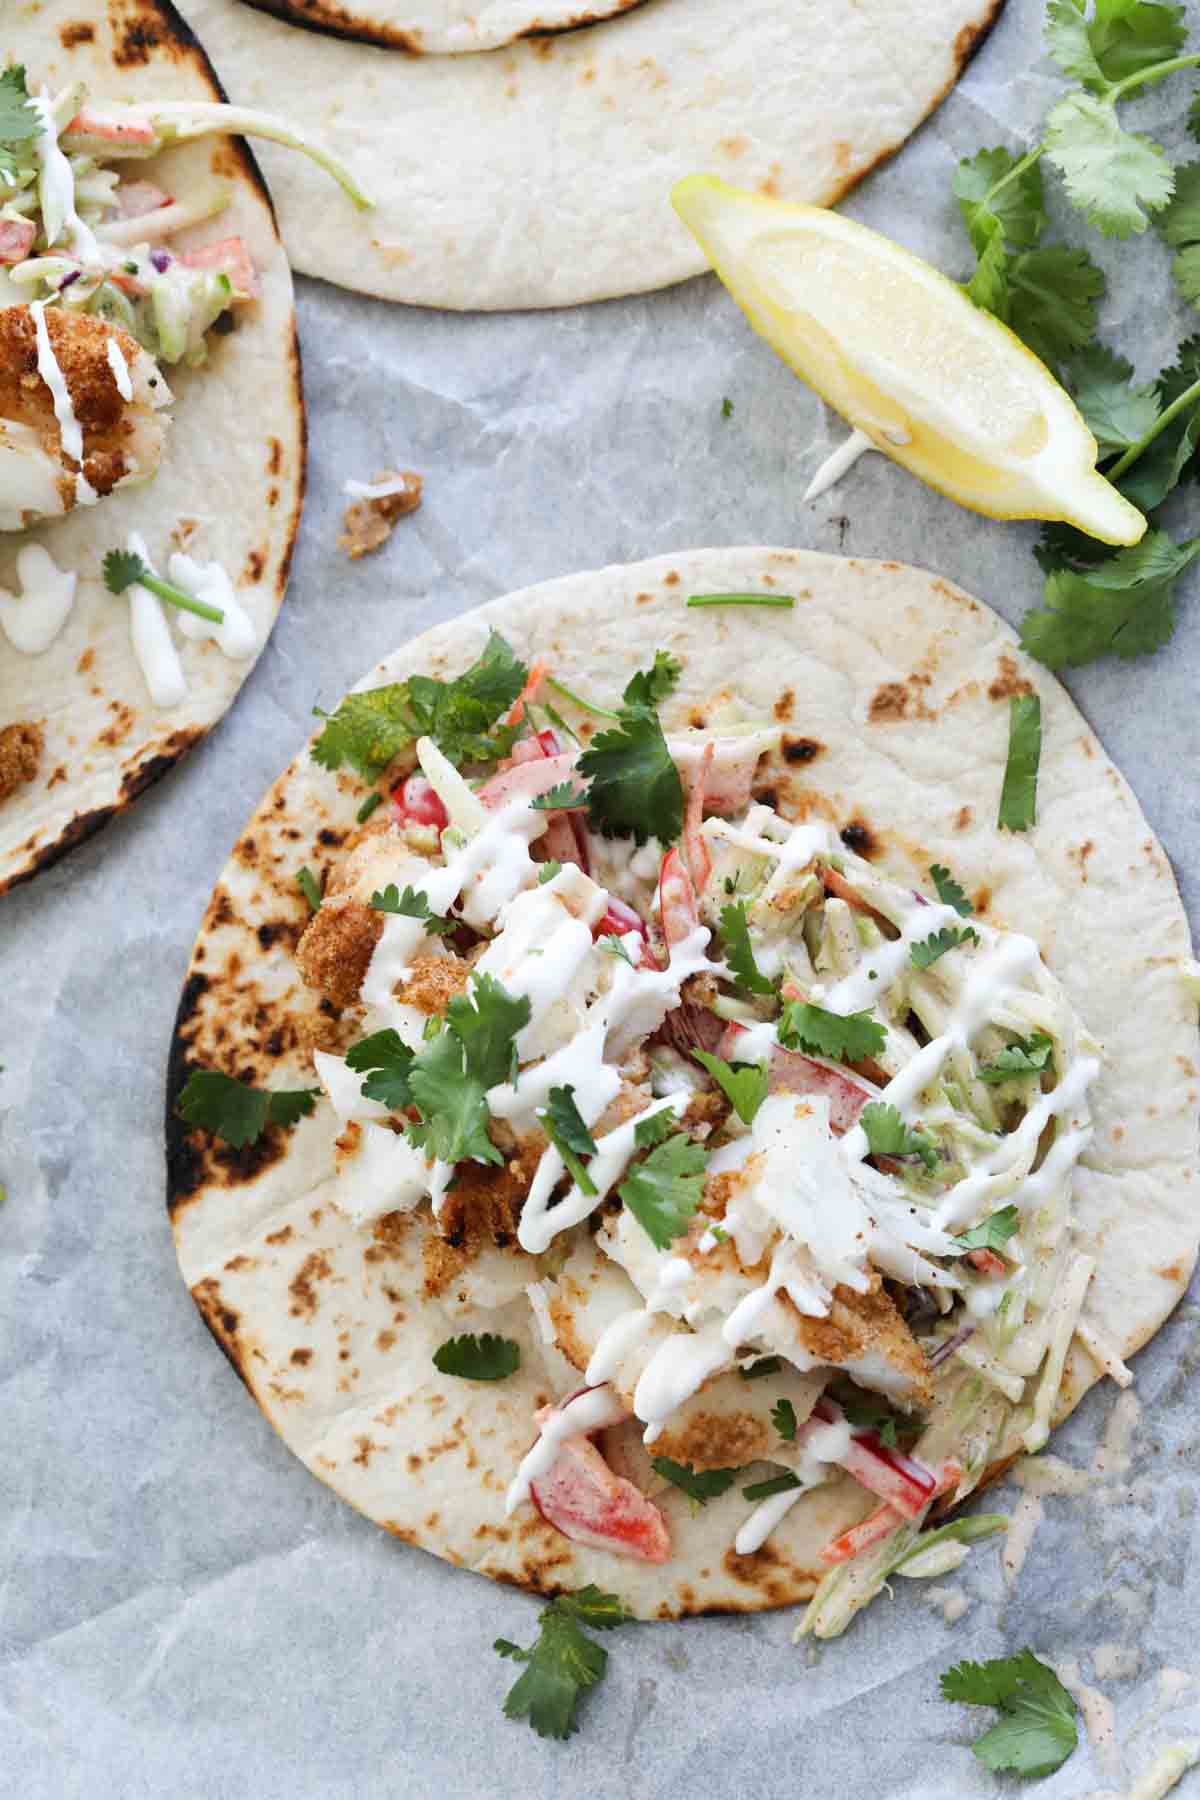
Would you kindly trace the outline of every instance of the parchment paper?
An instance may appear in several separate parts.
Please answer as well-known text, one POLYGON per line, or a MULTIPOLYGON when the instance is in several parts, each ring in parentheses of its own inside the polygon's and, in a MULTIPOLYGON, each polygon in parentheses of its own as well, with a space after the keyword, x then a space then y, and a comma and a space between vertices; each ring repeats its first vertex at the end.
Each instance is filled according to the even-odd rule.
MULTIPOLYGON (((955 1626, 902 1580, 832 1645, 793 1648, 788 1613, 631 1628, 609 1635, 610 1673, 569 1744, 544 1743, 500 1712, 514 1670, 491 1652, 497 1634, 531 1642, 537 1603, 393 1543, 314 1482, 277 1442, 210 1341, 177 1275, 162 1199, 161 1106, 166 1045, 187 954, 209 888, 246 814, 308 730, 313 702, 329 704, 380 655, 421 627, 516 586, 576 569, 702 544, 779 542, 916 561, 962 583, 1015 621, 1038 594, 1032 529, 977 520, 872 456, 816 506, 799 502, 810 473, 843 429, 758 341, 712 278, 655 297, 538 317, 451 317, 384 307, 300 284, 312 452, 311 495, 291 590, 274 638, 233 711, 200 750, 117 825, 0 908, 0 1375, 0 1794, 26 1800, 244 1800, 511 1795, 874 1800, 1009 1792, 966 1747, 985 1720, 939 1700, 937 1675, 954 1660, 1031 1646, 1113 1700, 1115 1748, 1081 1752, 1036 1791, 1050 1799, 1126 1789, 1164 1741, 1200 1731, 1200 1565, 1195 1500, 1200 1310, 1187 1303, 1135 1366, 1142 1416, 1122 1470, 1122 1413, 1111 1425, 1109 1476, 1075 1498, 1054 1496, 1011 1591, 989 1544, 948 1581, 971 1597, 955 1626), (351 566, 335 548, 342 480, 393 464, 423 471, 427 499, 376 557, 351 566), (1132 1734, 1161 1695, 1163 1667, 1197 1674, 1181 1705, 1132 1734)), ((948 184, 955 158, 1037 124, 1058 82, 1039 54, 1039 0, 1016 0, 956 96, 850 208, 955 273, 968 264, 948 184)), ((1070 685, 1165 841, 1193 909, 1200 898, 1200 791, 1197 786, 1200 584, 1189 577, 1174 643, 1152 659, 1085 670, 1070 685)), ((1195 324, 1172 301, 1161 247, 1114 248, 1089 235, 1092 250, 1123 273, 1103 329, 1150 376, 1195 324)), ((1050 1449, 1085 1468, 1109 1426, 1116 1390, 1102 1384, 1050 1449)), ((1137 121, 1181 144, 1185 78, 1139 104, 1137 121)), ((1178 523, 1198 528, 1191 496, 1178 523)))

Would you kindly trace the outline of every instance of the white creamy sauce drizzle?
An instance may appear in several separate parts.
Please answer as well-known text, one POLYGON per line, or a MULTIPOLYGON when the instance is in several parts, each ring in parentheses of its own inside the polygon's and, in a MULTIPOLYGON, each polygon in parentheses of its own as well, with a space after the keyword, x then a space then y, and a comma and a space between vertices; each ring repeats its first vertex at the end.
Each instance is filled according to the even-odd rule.
POLYGON ((831 453, 820 466, 812 478, 803 496, 803 501, 807 503, 822 495, 838 482, 857 462, 865 453, 877 449, 872 440, 862 431, 855 429, 848 438, 831 453))
POLYGON ((970 1602, 968 1595, 962 1588, 956 1585, 946 1586, 933 1586, 924 1590, 921 1597, 926 1604, 940 1611, 944 1622, 948 1626, 953 1624, 963 1617, 969 1608, 970 1602))
POLYGON ((1051 1664, 1063 1684, 1077 1701, 1095 1761, 1106 1779, 1119 1772, 1120 1752, 1116 1734, 1115 1708, 1107 1695, 1083 1681, 1076 1661, 1069 1660, 1051 1664))
POLYGON ((1185 1739, 1163 1748, 1147 1768, 1128 1791, 1125 1800, 1162 1800, 1177 1784, 1185 1773, 1200 1761, 1200 1739, 1185 1739))
POLYGON ((506 1495, 506 1513, 510 1514, 529 1499, 532 1485, 550 1472, 563 1444, 570 1438, 591 1433, 617 1423, 625 1417, 624 1406, 608 1388, 597 1388, 584 1392, 557 1409, 542 1423, 538 1439, 523 1459, 506 1495))
POLYGON ((642 1112, 596 1141, 597 1153, 587 1163, 588 1174, 597 1191, 594 1195, 585 1195, 575 1182, 564 1197, 551 1205, 552 1192, 564 1171, 562 1159, 551 1145, 540 1160, 524 1204, 517 1235, 522 1248, 533 1254, 543 1253, 560 1231, 580 1222, 602 1203, 623 1174, 636 1149, 636 1128, 661 1112, 679 1113, 685 1104, 684 1096, 672 1095, 652 1103, 642 1112))
POLYGON ((17 557, 17 572, 21 590, 19 598, 0 588, 0 626, 13 648, 26 655, 41 655, 54 643, 68 620, 73 606, 77 582, 76 572, 59 570, 48 550, 37 544, 23 546, 17 557))
POLYGON ((388 480, 374 483, 365 483, 353 478, 346 479, 343 484, 343 494, 352 499, 372 500, 386 498, 393 495, 407 492, 410 485, 409 479, 401 474, 388 480))
MULTIPOLYGON (((128 590, 132 646, 152 701, 157 707, 168 708, 180 704, 186 696, 187 684, 182 665, 171 635, 169 622, 157 597, 139 583, 133 583, 128 590)), ((154 572, 145 541, 135 530, 128 533, 127 546, 154 572)))
POLYGON ((30 97, 30 104, 37 113, 41 124, 35 151, 40 166, 39 185, 39 201, 48 248, 52 248, 65 230, 70 251, 81 261, 104 261, 95 235, 77 213, 74 176, 69 159, 60 147, 50 99, 44 90, 30 97))
POLYGON ((45 318, 45 301, 32 302, 29 310, 34 323, 38 372, 51 394, 54 413, 59 425, 63 455, 80 465, 74 477, 76 505, 94 505, 100 498, 83 473, 84 445, 82 429, 75 413, 68 385, 53 351, 45 318))
POLYGON ((196 640, 211 639, 226 656, 233 660, 245 660, 253 655, 258 643, 258 632, 252 620, 237 598, 227 570, 220 562, 201 563, 179 551, 171 554, 168 566, 172 581, 198 600, 223 612, 224 618, 220 624, 181 609, 177 618, 179 629, 185 637, 196 640))
POLYGON ((129 403, 133 398, 133 387, 128 363, 117 340, 109 335, 106 345, 106 355, 116 383, 118 391, 122 399, 129 403))

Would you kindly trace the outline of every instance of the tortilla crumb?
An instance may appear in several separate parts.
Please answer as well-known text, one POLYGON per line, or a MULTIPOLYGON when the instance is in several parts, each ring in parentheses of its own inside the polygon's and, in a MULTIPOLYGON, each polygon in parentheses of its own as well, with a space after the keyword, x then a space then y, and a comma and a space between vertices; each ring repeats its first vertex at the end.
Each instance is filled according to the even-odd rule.
POLYGON ((16 722, 0 730, 0 802, 34 779, 44 746, 44 734, 41 725, 30 721, 16 722))
POLYGON ((375 474, 373 486, 400 480, 404 485, 394 493, 371 499, 354 500, 345 510, 342 533, 338 539, 338 546, 353 561, 382 547, 390 536, 395 523, 401 517, 414 511, 421 504, 423 483, 422 475, 412 470, 398 471, 388 469, 375 474))

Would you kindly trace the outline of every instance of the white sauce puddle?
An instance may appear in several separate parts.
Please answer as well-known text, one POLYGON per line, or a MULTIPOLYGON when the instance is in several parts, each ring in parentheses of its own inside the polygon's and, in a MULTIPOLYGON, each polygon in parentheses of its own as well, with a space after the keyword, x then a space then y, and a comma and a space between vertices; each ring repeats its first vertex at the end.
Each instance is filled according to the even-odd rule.
POLYGON ((13 648, 26 655, 40 655, 50 648, 66 624, 73 606, 77 582, 76 572, 59 570, 51 555, 41 545, 31 544, 22 548, 17 557, 17 573, 21 588, 20 598, 0 588, 0 625, 13 648))

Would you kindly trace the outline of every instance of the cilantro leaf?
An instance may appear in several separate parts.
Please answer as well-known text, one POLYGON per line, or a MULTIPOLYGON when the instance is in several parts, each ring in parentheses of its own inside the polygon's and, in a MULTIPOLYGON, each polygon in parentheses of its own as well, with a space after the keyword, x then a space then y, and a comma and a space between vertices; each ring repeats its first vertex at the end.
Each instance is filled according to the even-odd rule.
POLYGON ((1066 372, 1068 385, 1102 453, 1124 450, 1137 443, 1152 429, 1161 413, 1156 383, 1132 384, 1133 368, 1128 361, 1097 341, 1081 349, 1066 372))
POLYGON ((561 872, 562 864, 556 860, 550 859, 538 865, 537 879, 539 885, 545 885, 561 872))
POLYGON ((790 1471, 747 1486, 742 1489, 743 1496, 747 1499, 755 1502, 767 1499, 784 1492, 800 1488, 802 1484, 799 1478, 790 1471))
POLYGON ((1049 522, 1043 525, 1039 542, 1034 548, 1033 554, 1043 572, 1048 574, 1060 568, 1086 568, 1104 560, 1112 554, 1112 548, 1062 522, 1049 522))
POLYGON ((1106 288, 1104 275, 1086 250, 1064 245, 1053 245, 1020 254, 1012 259, 1008 272, 1008 307, 1004 316, 1011 329, 1051 368, 1092 342, 1097 328, 1096 304, 1106 288))
POLYGON ((642 1162, 631 1169, 617 1191, 623 1203, 638 1221, 658 1249, 665 1249, 684 1233, 702 1198, 707 1158, 703 1147, 684 1133, 676 1133, 657 1146, 642 1162))
POLYGON ((14 150, 40 135, 42 130, 41 119, 29 100, 23 65, 13 65, 0 72, 0 172, 14 174, 19 165, 14 150))
POLYGON ((596 940, 596 947, 604 953, 624 961, 633 969, 637 966, 619 936, 614 933, 608 933, 596 940))
POLYGON ((716 1081, 742 1122, 750 1126, 768 1092, 769 1080, 768 1069, 765 1062, 754 1065, 742 1064, 732 1065, 712 1053, 697 1049, 692 1054, 716 1081))
POLYGON ((871 1154, 892 1157, 917 1156, 930 1172, 936 1167, 938 1156, 933 1139, 924 1131, 910 1130, 895 1107, 881 1102, 871 1102, 863 1108, 858 1120, 866 1135, 871 1154))
POLYGON ((177 1112, 188 1124, 208 1130, 236 1149, 255 1143, 270 1123, 288 1128, 313 1111, 320 1088, 293 1090, 261 1090, 220 1072, 194 1068, 178 1097, 177 1112))
POLYGON ((512 1067, 514 1038, 531 1019, 532 1007, 528 996, 512 996, 496 978, 486 973, 475 973, 468 994, 455 996, 446 1008, 446 1023, 458 1038, 465 1052, 467 1071, 487 1088, 508 1081, 512 1067))
POLYGON ((421 1123, 406 1127, 411 1141, 433 1158, 452 1163, 469 1158, 500 1165, 506 1159, 489 1138, 487 1130, 489 1115, 485 1097, 485 1084, 466 1070, 463 1046, 452 1029, 439 1031, 414 1059, 407 1072, 410 1095, 422 1114, 421 1123))
POLYGON ((967 917, 973 914, 974 908, 960 884, 953 877, 949 869, 942 865, 935 864, 929 867, 929 875, 933 881, 940 901, 945 905, 951 906, 960 916, 967 917))
POLYGON ((394 1029, 388 1028, 370 1035, 351 1046, 346 1055, 347 1066, 355 1072, 369 1075, 360 1089, 364 1097, 378 1101, 391 1110, 399 1111, 411 1104, 412 1098, 408 1077, 415 1054, 402 1040, 394 1029))
POLYGON ((574 782, 568 779, 554 786, 546 792, 532 799, 530 805, 532 809, 545 811, 572 810, 586 806, 588 801, 587 790, 578 788, 574 782))
POLYGON ((795 1440, 798 1422, 793 1404, 786 1398, 780 1398, 771 1409, 772 1423, 782 1438, 790 1442, 795 1440))
POLYGON ((639 1118, 635 1126, 635 1143, 638 1148, 646 1148, 653 1147, 663 1142, 675 1130, 676 1116, 670 1108, 662 1108, 658 1112, 639 1118))
POLYGON ((477 1381, 495 1381, 504 1379, 516 1372, 521 1362, 520 1347, 515 1341, 492 1333, 465 1334, 447 1339, 433 1353, 432 1361, 440 1373, 477 1381))
POLYGON ((1178 545, 1163 531, 1149 530, 1139 544, 1122 550, 1084 573, 1066 569, 1054 570, 1044 584, 1044 607, 1029 610, 1021 626, 1022 647, 1052 669, 1085 663, 1107 654, 1128 658, 1152 651, 1170 639, 1175 623, 1173 590, 1176 580, 1200 553, 1200 537, 1178 545))
POLYGON ((1187 34, 1183 6, 1152 0, 1097 0, 1094 18, 1088 27, 1091 44, 1103 75, 1107 81, 1115 83, 1174 57, 1185 45, 1187 34))
POLYGON ((306 865, 299 869, 296 876, 296 884, 313 914, 319 910, 322 903, 322 894, 321 887, 317 879, 306 865))
POLYGON ((1035 1031, 1027 1038, 1018 1038, 999 1053, 993 1061, 978 1068, 977 1075, 986 1083, 996 1085, 1020 1077, 1054 1071, 1053 1039, 1043 1031, 1035 1031))
POLYGON ((956 1237, 954 1241, 963 1251, 984 1248, 999 1252, 1020 1227, 1020 1216, 1017 1206, 1010 1204, 996 1211, 978 1225, 967 1232, 956 1237))
POLYGON ((689 1465, 679 1463, 667 1457, 655 1457, 651 1459, 654 1469, 661 1477, 680 1489, 688 1498, 693 1515, 710 1500, 724 1494, 732 1485, 738 1471, 734 1468, 720 1468, 697 1472, 689 1465))
POLYGON ((777 985, 759 971, 750 938, 745 902, 737 901, 723 907, 720 916, 720 927, 726 961, 737 984, 750 993, 773 996, 777 985))
POLYGON ((597 1146, 575 1103, 573 1084, 549 1088, 547 1109, 540 1115, 548 1137, 561 1156, 564 1164, 582 1193, 593 1198, 598 1192, 596 1185, 587 1172, 581 1158, 596 1155, 597 1146))
POLYGON ((1010 1769, 1028 1776, 1045 1776, 1055 1771, 1074 1751, 1078 1742, 1076 1702, 1051 1669, 1025 1649, 1014 1656, 981 1663, 963 1661, 941 1675, 941 1693, 948 1700, 996 1707, 1005 1716, 972 1745, 973 1753, 991 1770, 1010 1769))
POLYGON ((635 673, 624 690, 623 707, 653 709, 673 692, 682 674, 682 663, 668 652, 660 649, 656 653, 651 669, 635 673))
POLYGON ((739 1374, 743 1380, 755 1380, 773 1374, 778 1373, 783 1364, 778 1356, 769 1356, 758 1360, 746 1367, 739 1367, 739 1374))
POLYGON ((910 952, 912 965, 919 970, 927 969, 949 951, 968 942, 977 945, 980 941, 978 933, 970 926, 964 928, 946 927, 941 929, 922 941, 912 943, 910 952))
POLYGON ((1037 694, 1022 694, 1011 697, 1008 753, 998 812, 998 826, 1014 831, 1026 831, 1035 824, 1038 771, 1041 751, 1041 704, 1037 694))
POLYGON ((1047 222, 1040 166, 1035 162, 993 196, 990 190, 1011 174, 1019 159, 1007 149, 982 149, 973 157, 959 162, 952 182, 965 225, 978 255, 983 255, 996 234, 992 220, 998 225, 1001 242, 1019 250, 1036 248, 1047 222))
POLYGON ((980 251, 977 266, 965 288, 968 298, 977 306, 989 312, 1007 324, 1009 316, 1009 258, 1000 221, 988 215, 989 234, 980 251))
POLYGON ((869 1010, 849 1015, 836 1014, 812 1003, 792 1000, 785 1002, 778 1030, 779 1041, 787 1048, 799 1049, 837 1061, 852 1063, 877 1055, 885 1048, 886 1028, 874 1019, 869 1010))
POLYGON ((1078 91, 1061 99, 1046 117, 1045 156, 1062 173, 1068 197, 1103 234, 1120 238, 1146 230, 1149 214, 1163 209, 1173 192, 1173 170, 1163 150, 1147 136, 1127 132, 1120 126, 1113 101, 1078 91))
POLYGON ((538 1736, 565 1739, 577 1728, 577 1706, 583 1693, 604 1678, 609 1653, 582 1630, 580 1621, 604 1630, 625 1622, 627 1616, 616 1600, 589 1586, 575 1596, 561 1595, 539 1614, 539 1635, 531 1649, 524 1649, 503 1638, 495 1640, 494 1647, 500 1655, 527 1665, 505 1699, 504 1712, 511 1719, 527 1718, 538 1736), (582 1603, 572 1608, 571 1601, 582 1603))
MULTIPOLYGON (((683 793, 680 775, 672 759, 657 714, 647 706, 623 706, 617 727, 598 733, 578 761, 579 774, 590 782, 588 801, 590 822, 605 835, 629 834, 641 845, 652 835, 665 845, 680 837, 683 821, 683 793)), ((633 678, 626 690, 627 697, 641 679, 649 692, 653 687, 652 674, 633 678)))
POLYGON ((453 764, 493 763, 509 753, 522 727, 497 724, 524 687, 528 672, 499 633, 492 631, 481 657, 457 679, 448 682, 424 676, 348 695, 331 716, 316 710, 327 722, 312 747, 313 760, 332 771, 347 762, 368 780, 373 780, 402 752, 423 735, 430 736, 453 764))
MULTIPOLYGON (((894 1449, 898 1447, 898 1434, 900 1427, 892 1411, 880 1401, 856 1394, 854 1398, 842 1401, 842 1409, 848 1422, 856 1428, 874 1431, 883 1446, 894 1449)), ((916 1421, 905 1421, 904 1428, 909 1431, 915 1427, 916 1421)))
POLYGON ((1082 8, 1073 0, 1049 0, 1045 37, 1049 52, 1065 73, 1086 86, 1105 92, 1109 84, 1101 68, 1092 45, 1087 21, 1082 8))
POLYGON ((391 915, 408 917, 421 921, 428 935, 451 935, 458 929, 458 921, 431 912, 426 894, 407 885, 401 895, 395 883, 390 883, 383 890, 374 892, 368 902, 372 909, 391 915))

